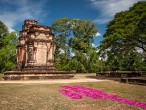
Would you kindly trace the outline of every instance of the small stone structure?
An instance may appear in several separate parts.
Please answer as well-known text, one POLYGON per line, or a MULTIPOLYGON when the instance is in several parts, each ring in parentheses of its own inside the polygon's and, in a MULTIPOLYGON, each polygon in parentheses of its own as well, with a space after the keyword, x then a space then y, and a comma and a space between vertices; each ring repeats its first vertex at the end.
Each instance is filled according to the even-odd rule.
POLYGON ((5 71, 3 79, 6 80, 19 80, 38 79, 49 79, 56 78, 54 79, 61 78, 70 78, 74 76, 74 72, 60 71, 55 71, 54 58, 55 47, 56 47, 54 42, 53 40, 54 36, 52 32, 51 33, 51 28, 47 26, 38 25, 38 22, 34 20, 26 20, 25 19, 24 24, 22 27, 22 31, 20 31, 16 52, 17 52, 17 64, 16 71, 5 71))

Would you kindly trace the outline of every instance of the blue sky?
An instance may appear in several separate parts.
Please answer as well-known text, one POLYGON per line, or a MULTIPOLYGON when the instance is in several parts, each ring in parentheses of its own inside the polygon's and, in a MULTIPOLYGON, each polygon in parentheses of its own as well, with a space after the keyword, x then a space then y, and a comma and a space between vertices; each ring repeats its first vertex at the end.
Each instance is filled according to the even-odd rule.
POLYGON ((107 23, 114 17, 115 13, 129 9, 133 4, 144 0, 0 0, 0 20, 6 24, 10 31, 15 30, 20 31, 22 26, 25 19, 32 19, 36 20, 42 25, 50 26, 56 19, 64 17, 74 18, 81 19, 87 19, 92 21, 95 22, 98 30, 98 32, 94 38, 94 45, 99 45, 100 41, 103 39, 102 37, 105 32, 107 23))

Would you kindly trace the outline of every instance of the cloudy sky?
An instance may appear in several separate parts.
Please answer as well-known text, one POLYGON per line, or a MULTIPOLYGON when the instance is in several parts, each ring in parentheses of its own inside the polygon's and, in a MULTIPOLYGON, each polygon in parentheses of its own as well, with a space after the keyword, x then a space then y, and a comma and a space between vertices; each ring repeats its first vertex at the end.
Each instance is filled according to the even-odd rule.
POLYGON ((98 32, 94 38, 94 43, 95 45, 99 45, 99 43, 102 39, 102 35, 105 33, 106 25, 113 17, 115 13, 129 9, 133 4, 144 0, 0 0, 0 20, 6 24, 6 26, 11 30, 9 31, 15 30, 20 31, 24 20, 27 19, 32 19, 37 20, 40 24, 48 26, 50 26, 56 19, 64 17, 74 18, 81 19, 86 19, 91 20, 95 22, 98 30, 98 32))

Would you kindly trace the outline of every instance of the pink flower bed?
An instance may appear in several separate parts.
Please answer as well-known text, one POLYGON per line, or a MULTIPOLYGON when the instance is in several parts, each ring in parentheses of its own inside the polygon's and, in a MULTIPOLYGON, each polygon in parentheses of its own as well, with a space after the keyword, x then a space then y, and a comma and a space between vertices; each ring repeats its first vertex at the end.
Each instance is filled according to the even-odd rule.
POLYGON ((80 99, 86 96, 87 97, 94 99, 107 99, 123 103, 139 107, 144 108, 146 108, 146 103, 144 102, 137 102, 137 101, 125 98, 122 98, 119 96, 107 93, 101 90, 99 90, 87 87, 78 85, 72 86, 70 86, 66 85, 68 86, 61 86, 62 90, 59 90, 59 92, 73 99, 80 99))

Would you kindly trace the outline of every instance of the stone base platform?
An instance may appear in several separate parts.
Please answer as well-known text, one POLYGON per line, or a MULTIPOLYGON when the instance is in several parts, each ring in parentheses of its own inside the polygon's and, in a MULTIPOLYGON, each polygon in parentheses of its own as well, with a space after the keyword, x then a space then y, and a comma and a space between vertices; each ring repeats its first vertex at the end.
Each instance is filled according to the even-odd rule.
POLYGON ((6 71, 4 74, 3 79, 6 80, 37 80, 52 79, 66 79, 73 78, 75 74, 75 72, 67 71, 6 71))

